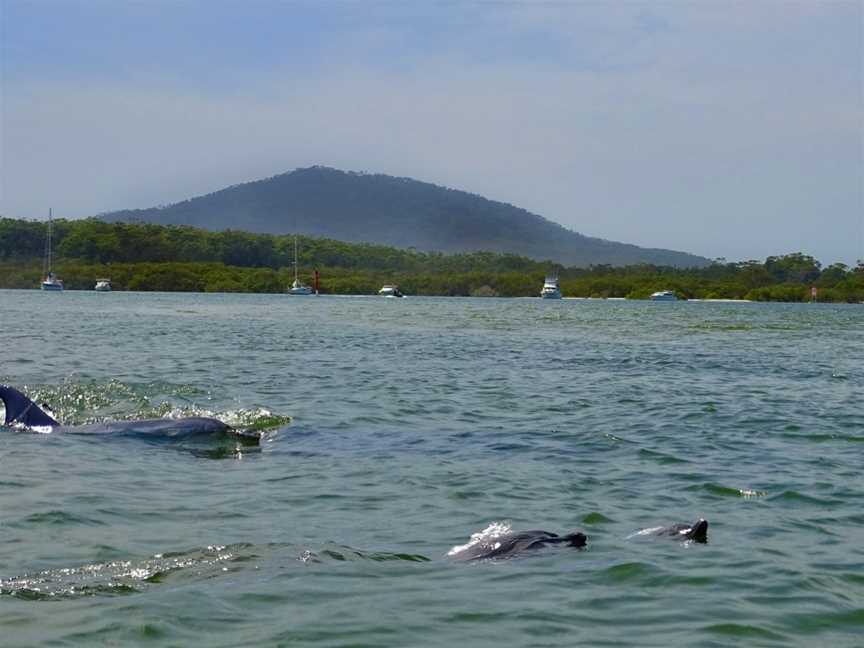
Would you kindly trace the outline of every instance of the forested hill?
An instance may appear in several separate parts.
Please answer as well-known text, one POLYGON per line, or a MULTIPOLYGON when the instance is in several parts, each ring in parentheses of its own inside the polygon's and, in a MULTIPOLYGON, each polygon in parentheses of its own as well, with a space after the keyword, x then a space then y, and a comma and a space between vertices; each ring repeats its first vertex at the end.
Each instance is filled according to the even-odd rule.
POLYGON ((100 215, 106 221, 143 222, 194 226, 216 231, 230 229, 273 234, 297 233, 352 242, 363 242, 449 253, 484 251, 516 254, 539 260, 551 260, 569 266, 650 264, 680 267, 706 266, 709 262, 705 258, 677 251, 646 248, 584 236, 520 208, 472 194, 406 178, 343 171, 317 166, 231 187, 165 207, 114 212, 100 215))

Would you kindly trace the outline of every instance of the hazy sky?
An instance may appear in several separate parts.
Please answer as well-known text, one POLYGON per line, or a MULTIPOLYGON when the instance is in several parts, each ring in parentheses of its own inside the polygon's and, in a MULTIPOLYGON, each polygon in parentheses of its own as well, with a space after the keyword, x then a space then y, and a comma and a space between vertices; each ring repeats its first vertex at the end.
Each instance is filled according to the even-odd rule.
POLYGON ((166 204, 235 184, 315 164, 413 177, 509 202, 593 236, 738 260, 802 250, 827 263, 864 258, 864 0, 787 2, 761 0, 665 2, 363 2, 243 0, 0 0, 0 215, 44 219, 50 205, 58 216, 79 217, 122 208, 166 204))

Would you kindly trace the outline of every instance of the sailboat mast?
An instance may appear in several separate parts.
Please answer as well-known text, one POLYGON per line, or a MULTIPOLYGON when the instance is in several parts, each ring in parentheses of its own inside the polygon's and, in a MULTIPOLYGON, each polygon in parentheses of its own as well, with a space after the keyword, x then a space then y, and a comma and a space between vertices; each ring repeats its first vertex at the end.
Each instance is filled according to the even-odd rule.
POLYGON ((297 236, 295 233, 294 240, 294 258, 295 282, 299 281, 298 280, 298 243, 297 236))
POLYGON ((48 276, 52 271, 52 214, 52 208, 49 208, 49 215, 47 229, 47 233, 45 253, 45 257, 43 263, 43 275, 48 276))
POLYGON ((52 242, 53 234, 53 209, 49 208, 48 236, 48 272, 51 273, 53 272, 53 240, 52 242))

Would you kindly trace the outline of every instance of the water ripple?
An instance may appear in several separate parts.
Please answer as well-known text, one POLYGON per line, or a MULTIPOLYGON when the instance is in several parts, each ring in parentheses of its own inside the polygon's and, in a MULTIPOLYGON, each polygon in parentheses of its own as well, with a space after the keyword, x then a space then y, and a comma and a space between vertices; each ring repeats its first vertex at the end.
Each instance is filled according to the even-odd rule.
POLYGON ((195 412, 253 418, 274 412, 285 421, 254 456, 226 454, 221 462, 135 440, 52 438, 0 429, 0 633, 9 645, 89 644, 254 645, 540 645, 679 645, 852 646, 864 630, 861 471, 864 311, 859 305, 671 304, 669 309, 638 302, 447 299, 412 298, 396 304, 370 298, 293 299, 278 295, 62 294, 23 291, 0 294, 0 340, 6 344, 0 381, 26 389, 71 423, 195 412), (494 520, 506 520, 515 528, 584 532, 589 538, 586 552, 548 552, 491 566, 454 565, 444 555, 494 520), (634 530, 699 517, 712 522, 708 545, 627 540, 634 530))

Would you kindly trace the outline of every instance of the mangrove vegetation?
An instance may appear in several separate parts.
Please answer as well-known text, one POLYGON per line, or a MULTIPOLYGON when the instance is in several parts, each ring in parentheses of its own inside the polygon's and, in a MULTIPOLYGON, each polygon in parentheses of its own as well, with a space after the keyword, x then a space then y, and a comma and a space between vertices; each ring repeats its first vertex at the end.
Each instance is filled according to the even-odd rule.
MULTIPOLYGON (((335 294, 374 294, 384 283, 397 283, 406 294, 457 296, 537 296, 547 273, 558 274, 564 296, 645 299, 656 290, 674 290, 680 298, 749 299, 759 301, 810 301, 813 286, 818 290, 818 301, 864 302, 864 262, 852 267, 837 263, 825 267, 815 258, 799 252, 769 257, 763 261, 727 262, 721 259, 703 268, 679 268, 646 264, 619 267, 596 265, 587 268, 567 267, 511 254, 484 252, 445 254, 303 236, 299 237, 300 277, 310 284, 314 268, 321 273, 321 292, 335 294)), ((97 277, 109 276, 115 290, 282 293, 293 278, 293 237, 289 235, 256 234, 233 230, 216 232, 184 226, 105 222, 97 219, 54 221, 55 271, 69 289, 91 290, 97 277)), ((32 289, 39 286, 46 233, 45 222, 0 218, 0 288, 32 289)))

